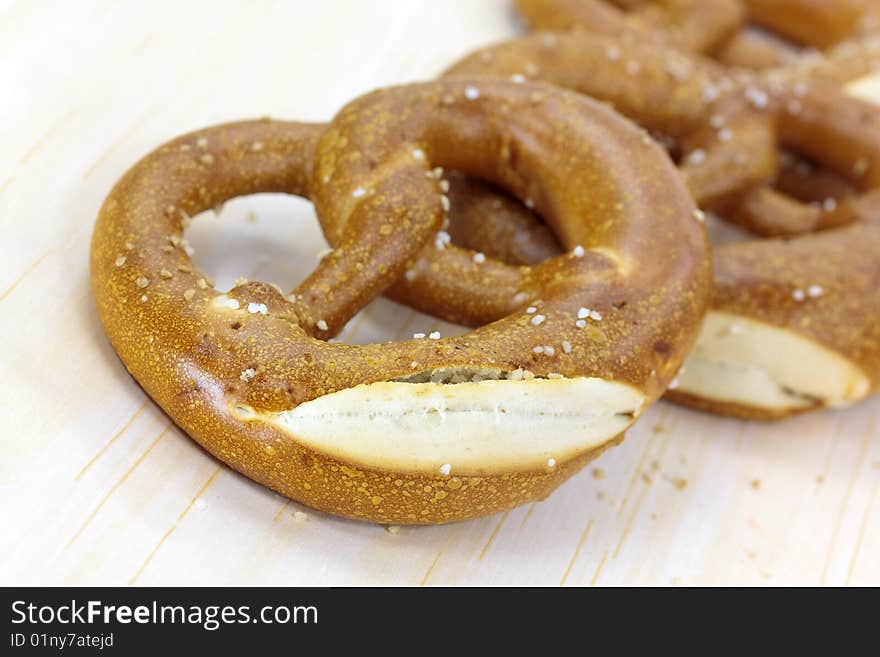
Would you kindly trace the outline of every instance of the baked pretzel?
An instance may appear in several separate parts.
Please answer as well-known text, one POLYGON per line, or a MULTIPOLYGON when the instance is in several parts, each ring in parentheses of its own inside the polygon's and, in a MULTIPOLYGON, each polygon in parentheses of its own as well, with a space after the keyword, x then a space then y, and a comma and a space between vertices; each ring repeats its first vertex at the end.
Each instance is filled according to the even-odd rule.
POLYGON ((824 50, 851 38, 866 28, 866 22, 877 11, 876 0, 772 0, 743 0, 746 7, 749 20, 778 34, 798 44, 824 50))
POLYGON ((178 138, 141 159, 113 188, 98 216, 91 247, 91 280, 100 318, 117 353, 148 394, 197 442, 233 468, 291 498, 335 514, 387 523, 438 523, 485 515, 541 498, 610 445, 665 388, 692 345, 709 298, 709 250, 692 201, 663 151, 617 114, 581 96, 542 85, 449 81, 379 90, 346 106, 327 128, 266 120, 216 126, 178 138), (189 217, 238 195, 270 191, 312 196, 320 215, 334 218, 333 250, 292 294, 286 296, 272 285, 249 281, 221 294, 193 264, 182 232, 189 217), (449 247, 440 230, 447 205, 436 166, 457 168, 501 184, 517 195, 532 194, 570 251, 533 268, 512 267, 449 247), (465 270, 479 284, 501 282, 495 293, 467 300, 471 316, 495 315, 498 321, 464 336, 442 339, 436 334, 402 342, 356 346, 326 342, 356 311, 408 271, 431 270, 436 264, 452 279, 465 270))
POLYGON ((635 43, 650 41, 667 44, 685 51, 702 52, 709 51, 730 37, 740 26, 744 18, 744 10, 739 0, 515 0, 516 8, 523 19, 531 28, 543 30, 568 30, 574 28, 616 37, 635 43))
MULTIPOLYGON (((874 171, 880 160, 880 150, 873 148, 867 165, 858 167, 862 183, 867 176, 873 191, 848 196, 843 204, 853 224, 799 237, 722 245, 715 247, 715 295, 697 345, 666 396, 705 410, 749 418, 771 419, 826 406, 843 406, 863 399, 880 385, 880 194, 874 171)), ((480 235, 492 235, 491 246, 498 257, 516 263, 523 246, 509 249, 505 233, 493 226, 502 220, 491 212, 482 216, 482 232, 473 231, 474 215, 455 213, 451 217, 455 231, 475 235, 470 244, 481 249, 480 235)), ((521 208, 518 223, 526 225, 530 231, 524 239, 542 232, 530 213, 521 208)), ((852 177, 852 160, 841 159, 841 169, 852 177)), ((493 198, 483 198, 481 207, 492 207, 493 198)), ((838 178, 826 184, 835 187, 845 184, 838 178)), ((866 143, 877 138, 864 135, 866 143)), ((516 211, 508 206, 506 214, 516 211)))
POLYGON ((741 85, 712 61, 691 57, 653 43, 622 44, 618 39, 580 32, 535 32, 475 51, 444 72, 445 77, 537 79, 568 88, 609 103, 617 110, 656 135, 671 139, 674 151, 681 155, 681 168, 691 192, 701 207, 714 207, 756 185, 772 181, 777 173, 777 142, 773 116, 768 112, 756 110, 747 93, 729 93, 741 85))

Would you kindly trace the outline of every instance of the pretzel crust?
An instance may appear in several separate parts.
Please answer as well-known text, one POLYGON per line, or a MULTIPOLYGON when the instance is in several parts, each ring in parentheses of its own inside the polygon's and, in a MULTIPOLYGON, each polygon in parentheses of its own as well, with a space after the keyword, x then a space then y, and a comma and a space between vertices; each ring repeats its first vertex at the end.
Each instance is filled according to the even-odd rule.
MULTIPOLYGON (((334 514, 386 523, 440 523, 486 515, 544 497, 591 459, 616 442, 647 404, 660 395, 694 341, 709 297, 708 251, 704 231, 693 219, 693 205, 663 153, 616 114, 580 96, 540 86, 480 82, 480 99, 472 99, 467 84, 455 81, 382 90, 349 105, 329 127, 263 120, 212 127, 176 139, 143 158, 114 187, 101 209, 91 243, 91 281, 99 315, 112 344, 130 373, 183 430, 218 458, 249 477, 293 499, 334 514), (468 169, 520 192, 534 184, 543 205, 556 204, 563 241, 582 240, 586 252, 562 256, 534 270, 512 268, 517 287, 502 302, 511 316, 459 338, 354 346, 326 342, 356 311, 418 261, 430 268, 444 209, 437 178, 428 174, 436 162, 468 169), (239 195, 271 191, 309 196, 339 221, 334 250, 290 296, 269 285, 251 281, 219 293, 191 262, 182 232, 189 217, 239 195), (521 148, 536 137, 541 157, 515 168, 503 163, 497 148, 509 128, 508 147, 521 148), (568 166, 608 202, 599 211, 581 212, 590 199, 567 190, 568 166), (427 114, 468 131, 464 138, 415 129, 427 114), (578 309, 588 303, 604 316, 600 325, 577 328, 578 309), (352 413, 362 416, 364 441, 353 431, 339 435, 352 413), (669 249, 668 260, 640 265, 657 247, 669 249), (521 308, 531 302, 540 307, 541 323, 521 308), (564 153, 552 144, 557 134, 566 134, 564 153), (395 142, 402 125, 415 141, 395 142), (537 92, 546 96, 539 111, 532 100, 537 92), (634 330, 633 318, 651 317, 634 330), (481 448, 469 454, 469 437, 481 448), (437 431, 437 422, 456 431, 437 431), (644 166, 634 170, 631 155, 644 166)), ((487 259, 479 268, 508 276, 511 269, 487 259)), ((486 311, 476 299, 473 317, 486 311)), ((470 254, 464 267, 478 269, 470 254)))
POLYGON ((712 49, 732 35, 740 26, 744 18, 744 10, 739 0, 643 0, 631 1, 615 0, 607 2, 603 0, 515 0, 516 8, 526 23, 534 29, 551 30, 567 30, 575 28, 637 42, 651 41, 666 44, 685 51, 704 52, 712 49))

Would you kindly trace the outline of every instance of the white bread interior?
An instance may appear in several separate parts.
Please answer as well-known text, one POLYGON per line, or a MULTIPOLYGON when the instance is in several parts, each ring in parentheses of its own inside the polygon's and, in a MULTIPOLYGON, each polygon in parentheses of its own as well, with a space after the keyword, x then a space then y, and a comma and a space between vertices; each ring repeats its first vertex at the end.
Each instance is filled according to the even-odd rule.
POLYGON ((628 385, 594 377, 515 380, 486 380, 451 383, 389 381, 362 385, 319 397, 287 411, 254 417, 270 424, 316 450, 362 467, 413 473, 474 475, 551 469, 616 437, 632 424, 646 402, 643 393, 628 385))
POLYGON ((704 321, 697 343, 678 376, 675 389, 701 398, 744 405, 770 411, 793 411, 819 405, 837 407, 849 405, 865 397, 870 389, 869 379, 856 365, 836 352, 797 333, 752 318, 723 312, 711 311, 704 321))

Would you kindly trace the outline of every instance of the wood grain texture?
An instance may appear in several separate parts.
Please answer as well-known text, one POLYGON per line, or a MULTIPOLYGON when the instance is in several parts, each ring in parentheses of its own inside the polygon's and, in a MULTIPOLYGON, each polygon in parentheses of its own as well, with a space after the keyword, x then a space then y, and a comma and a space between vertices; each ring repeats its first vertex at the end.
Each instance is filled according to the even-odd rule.
MULTIPOLYGON (((392 533, 381 527, 338 520, 301 508, 219 465, 176 429, 127 374, 102 335, 88 289, 87 256, 91 227, 102 199, 126 167, 163 140, 207 123, 262 115, 324 121, 347 99, 377 86, 431 77, 469 49, 517 32, 508 0, 268 2, 0 2, 0 88, 6 89, 0 135, 0 227, 4 236, 0 266, 0 371, 4 387, 0 400, 0 505, 8 530, 0 534, 0 584, 397 584, 408 585, 563 584, 569 586, 629 584, 880 584, 880 399, 846 411, 813 414, 779 424, 739 423, 660 404, 647 413, 626 440, 543 502, 479 521, 392 533)), ((224 287, 243 274, 291 287, 310 270, 324 245, 309 203, 272 194, 239 199, 196 219, 190 233, 197 260, 224 287)), ((358 344, 434 329, 450 334, 458 329, 380 299, 352 321, 340 339, 358 344)))

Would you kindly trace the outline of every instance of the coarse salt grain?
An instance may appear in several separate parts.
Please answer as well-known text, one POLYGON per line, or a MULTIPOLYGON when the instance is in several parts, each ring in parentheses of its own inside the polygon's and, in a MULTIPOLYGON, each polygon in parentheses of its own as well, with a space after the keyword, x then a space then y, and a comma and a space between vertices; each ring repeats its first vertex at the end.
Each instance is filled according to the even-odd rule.
POLYGON ((316 322, 316 326, 319 330, 323 331, 327 331, 328 329, 328 325, 326 321, 322 319, 316 322))
POLYGON ((800 302, 805 300, 806 296, 805 292, 800 289, 795 289, 792 293, 792 298, 796 301, 800 302))
POLYGON ((366 190, 362 187, 357 187, 357 188, 353 190, 352 195, 354 198, 358 198, 362 197, 366 194, 366 190))
POLYGON ((538 309, 534 306, 527 307, 525 312, 528 314, 534 314, 537 310, 538 309))
POLYGON ((439 471, 442 475, 447 476, 451 473, 451 464, 447 463, 440 466, 439 471))
POLYGON ((578 319, 575 324, 577 328, 581 328, 581 329, 586 327, 586 321, 583 319, 578 319))
POLYGON ((478 252, 473 255, 473 262, 477 264, 481 264, 485 262, 486 258, 486 257, 482 252, 478 252))
POLYGON ((255 377, 256 371, 252 368, 247 368, 241 373, 240 378, 244 382, 248 382, 255 377))
POLYGON ((422 332, 418 332, 413 334, 413 338, 416 339, 422 339, 426 337, 426 333, 422 332))
POLYGON ((473 86, 467 86, 464 90, 464 94, 467 99, 471 100, 475 100, 479 98, 480 94, 479 90, 473 86))
POLYGON ((546 319, 544 315, 539 314, 532 317, 531 322, 533 325, 537 326, 543 323, 546 319))
POLYGON ((687 156, 687 162, 692 165, 699 165, 703 163, 706 158, 706 154, 705 150, 701 149, 696 149, 687 156))
POLYGON ((821 285, 815 284, 808 287, 807 293, 810 298, 816 298, 821 297, 824 293, 824 289, 821 285))
POLYGON ((582 257, 585 255, 585 251, 583 247, 579 245, 576 245, 572 251, 572 255, 575 257, 582 257))
POLYGON ((266 315, 268 311, 266 304, 261 303, 249 302, 247 308, 248 312, 252 314, 256 314, 258 313, 266 315))
POLYGON ((429 339, 434 340, 439 340, 441 336, 441 335, 439 331, 433 331, 435 332, 431 332, 428 336, 429 339))
POLYGON ((568 341, 563 341, 561 344, 563 352, 567 354, 571 353, 572 351, 572 346, 570 342, 568 341))

